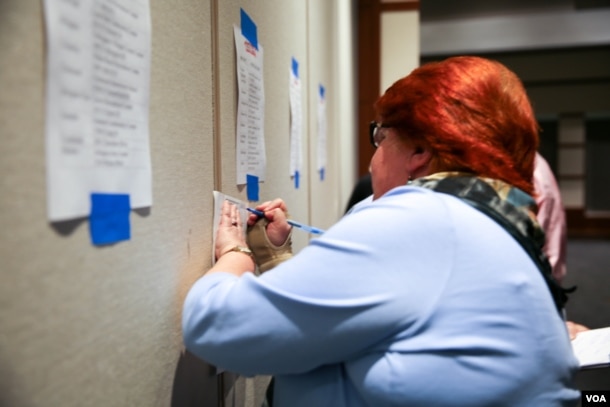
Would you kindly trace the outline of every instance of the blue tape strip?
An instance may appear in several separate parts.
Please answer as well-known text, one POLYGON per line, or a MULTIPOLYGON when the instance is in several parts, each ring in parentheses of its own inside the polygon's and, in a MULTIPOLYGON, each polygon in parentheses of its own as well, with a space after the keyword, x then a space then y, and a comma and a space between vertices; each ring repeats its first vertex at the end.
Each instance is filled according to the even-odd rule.
POLYGON ((258 177, 253 175, 248 174, 246 175, 247 181, 247 196, 249 201, 259 201, 259 179, 258 177))
POLYGON ((258 50, 257 29, 256 25, 253 21, 244 10, 240 8, 240 15, 241 27, 242 35, 258 50))
POLYGON ((299 75, 298 70, 299 65, 297 60, 293 57, 292 60, 292 70, 296 78, 297 77, 298 79, 299 75))
POLYGON ((93 245, 104 245, 130 239, 130 222, 129 218, 131 209, 130 204, 130 198, 128 194, 117 194, 91 193, 90 233, 93 245))
POLYGON ((325 95, 325 90, 324 86, 320 85, 319 86, 319 92, 321 99, 324 99, 325 95))
POLYGON ((300 183, 300 175, 299 171, 295 171, 294 176, 294 183, 295 189, 299 189, 300 183))
POLYGON ((320 176, 320 180, 323 181, 324 181, 325 177, 325 168, 323 167, 319 170, 320 176))

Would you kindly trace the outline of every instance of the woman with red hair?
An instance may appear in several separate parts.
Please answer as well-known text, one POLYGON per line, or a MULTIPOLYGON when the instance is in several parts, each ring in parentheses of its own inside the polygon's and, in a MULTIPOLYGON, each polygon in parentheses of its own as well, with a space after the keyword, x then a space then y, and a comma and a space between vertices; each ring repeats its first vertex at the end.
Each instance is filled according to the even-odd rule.
MULTIPOLYGON (((432 161, 426 171, 442 170, 463 171, 504 181, 532 195, 533 191, 532 178, 535 154, 538 146, 538 126, 532 109, 522 84, 514 73, 498 62, 472 57, 456 57, 448 61, 430 63, 416 70, 390 87, 375 105, 378 116, 379 127, 393 129, 401 137, 434 153, 432 161)), ((410 174, 413 178, 418 174, 410 174)))
POLYGON ((285 204, 280 198, 257 206, 264 216, 249 215, 247 240, 243 240, 237 207, 225 204, 216 239, 216 264, 190 290, 183 309, 183 330, 186 347, 197 356, 228 370, 247 375, 264 374, 275 376, 273 407, 328 406, 336 407, 381 406, 576 406, 580 397, 572 382, 578 366, 561 313, 566 295, 550 276, 549 265, 541 251, 544 235, 535 220, 532 175, 538 141, 536 120, 522 84, 512 72, 497 62, 475 57, 458 57, 422 66, 391 86, 376 104, 377 120, 370 127, 371 141, 377 149, 371 161, 373 199, 357 205, 335 225, 293 257, 285 204))

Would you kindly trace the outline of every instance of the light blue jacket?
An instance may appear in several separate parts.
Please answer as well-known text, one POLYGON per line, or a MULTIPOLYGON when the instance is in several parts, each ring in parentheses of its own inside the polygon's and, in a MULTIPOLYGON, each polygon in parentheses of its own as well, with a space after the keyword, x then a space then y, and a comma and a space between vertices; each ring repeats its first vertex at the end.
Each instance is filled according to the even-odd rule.
POLYGON ((577 366, 565 325, 557 312, 539 271, 516 241, 494 221, 454 197, 417 187, 405 186, 394 189, 374 202, 361 204, 293 258, 261 276, 248 274, 239 279, 223 272, 202 277, 190 290, 183 308, 184 341, 189 350, 213 365, 245 375, 268 374, 275 376, 275 407, 444 406, 543 407, 576 405, 580 396, 572 382, 577 366))

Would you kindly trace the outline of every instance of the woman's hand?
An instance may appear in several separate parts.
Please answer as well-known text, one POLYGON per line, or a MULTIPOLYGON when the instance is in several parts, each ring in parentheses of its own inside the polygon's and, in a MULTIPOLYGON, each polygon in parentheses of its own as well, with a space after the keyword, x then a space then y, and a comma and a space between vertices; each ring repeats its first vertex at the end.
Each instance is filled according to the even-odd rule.
POLYGON ((255 259, 261 273, 268 271, 276 266, 292 257, 292 243, 291 236, 292 228, 287 222, 287 209, 285 203, 280 199, 266 202, 256 207, 257 210, 264 212, 264 218, 259 219, 258 215, 254 214, 250 215, 248 219, 248 226, 247 237, 249 245, 254 254, 255 259))
POLYGON ((247 246, 244 236, 243 227, 240 215, 239 208, 235 205, 225 200, 222 206, 221 215, 216 237, 215 248, 215 252, 216 260, 236 246, 247 246))
POLYGON ((570 338, 570 340, 574 340, 579 333, 582 332, 587 331, 590 329, 589 328, 583 325, 576 323, 572 321, 566 321, 566 327, 567 327, 570 338))
MULTIPOLYGON (((274 199, 276 200, 264 202, 254 208, 265 213, 265 217, 269 222, 266 228, 266 233, 270 242, 276 246, 280 246, 284 244, 289 236, 292 228, 286 221, 288 216, 285 202, 281 199, 274 199)), ((260 218, 254 214, 250 214, 247 223, 251 226, 255 224, 260 218)))

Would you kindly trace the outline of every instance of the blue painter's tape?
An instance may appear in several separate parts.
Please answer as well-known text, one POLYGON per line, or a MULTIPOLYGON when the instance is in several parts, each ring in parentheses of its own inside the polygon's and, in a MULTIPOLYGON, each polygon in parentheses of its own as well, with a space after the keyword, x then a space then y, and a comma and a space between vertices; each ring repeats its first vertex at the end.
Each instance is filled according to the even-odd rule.
POLYGON ((324 181, 325 177, 325 168, 323 167, 319 170, 320 176, 320 180, 323 181, 324 181))
POLYGON ((298 79, 299 75, 298 70, 299 65, 297 60, 293 57, 292 60, 292 70, 296 78, 297 77, 298 79))
POLYGON ((119 194, 91 193, 90 233, 93 245, 104 245, 130 239, 130 222, 129 218, 131 209, 130 204, 130 198, 128 194, 119 194))
POLYGON ((299 171, 295 171, 294 178, 294 183, 295 189, 299 189, 300 183, 300 175, 299 171))
POLYGON ((325 87, 321 85, 319 85, 319 92, 321 99, 324 99, 325 97, 325 87))
POLYGON ((240 8, 240 13, 241 27, 242 35, 258 50, 257 28, 256 25, 246 12, 240 8))
POLYGON ((247 196, 249 201, 259 201, 259 179, 258 177, 253 175, 248 174, 246 175, 247 179, 247 196))

